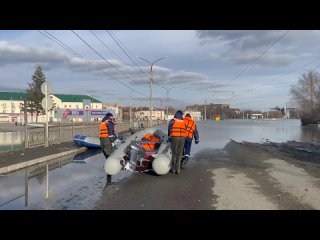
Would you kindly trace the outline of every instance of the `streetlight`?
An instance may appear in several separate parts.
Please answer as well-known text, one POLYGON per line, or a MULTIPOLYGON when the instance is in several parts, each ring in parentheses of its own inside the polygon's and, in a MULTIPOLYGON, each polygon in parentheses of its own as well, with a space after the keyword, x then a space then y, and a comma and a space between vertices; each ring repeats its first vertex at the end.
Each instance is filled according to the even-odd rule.
POLYGON ((151 75, 149 84, 150 90, 150 126, 152 126, 152 116, 153 112, 152 99, 152 89, 153 75, 152 68, 154 64, 155 63, 167 57, 163 57, 156 60, 152 62, 149 61, 141 57, 137 57, 149 63, 151 68, 151 75))
POLYGON ((167 95, 167 103, 166 112, 167 110, 166 115, 166 120, 168 120, 168 119, 169 113, 168 115, 169 111, 168 112, 169 108, 169 94, 170 90, 174 88, 174 87, 169 88, 167 87, 163 87, 165 88, 167 92, 166 97, 167 95))

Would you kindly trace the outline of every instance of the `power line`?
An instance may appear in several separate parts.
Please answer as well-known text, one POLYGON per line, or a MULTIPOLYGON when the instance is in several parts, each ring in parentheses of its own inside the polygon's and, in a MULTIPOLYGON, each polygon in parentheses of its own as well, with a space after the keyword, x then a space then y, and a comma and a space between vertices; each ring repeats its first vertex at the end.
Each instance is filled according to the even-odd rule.
POLYGON ((46 30, 42 30, 46 33, 44 33, 39 30, 37 30, 38 32, 46 37, 60 46, 66 50, 74 55, 79 56, 77 57, 83 58, 83 57, 72 49, 62 42, 47 31, 46 30))
MULTIPOLYGON (((80 59, 95 68, 95 67, 92 62, 89 61, 83 57, 78 53, 67 45, 61 41, 54 37, 54 38, 43 33, 37 30, 40 33, 46 37, 50 40, 54 42, 68 51, 77 56, 81 58, 80 59), (58 40, 55 40, 56 39, 58 40), (59 43, 60 42, 62 43, 59 43)), ((135 89, 122 82, 110 75, 104 72, 102 72, 112 79, 127 87, 132 90, 138 93, 143 96, 147 97, 147 96, 135 89)))
MULTIPOLYGON (((138 84, 140 84, 131 78, 131 77, 124 73, 116 67, 110 62, 106 59, 98 52, 89 44, 74 31, 73 30, 69 30, 72 32, 84 43, 99 56, 106 62, 108 63, 115 69, 122 74, 126 76, 134 82, 138 84)), ((142 94, 145 96, 147 95, 142 94)))
MULTIPOLYGON (((143 71, 140 66, 136 64, 136 63, 122 47, 122 46, 129 52, 130 52, 131 55, 133 55, 127 47, 122 43, 119 38, 117 38, 113 33, 113 35, 107 30, 106 30, 107 32, 110 36, 121 49, 124 52, 134 65, 138 67, 141 72, 149 78, 150 76, 143 71), (121 43, 121 46, 120 44, 121 43)), ((153 79, 153 83, 158 86, 165 89, 164 87, 153 79)))
POLYGON ((288 30, 283 34, 275 41, 271 44, 271 46, 266 49, 258 56, 249 64, 236 75, 231 81, 235 80, 237 78, 250 67, 255 63, 268 51, 277 43, 284 37, 288 34, 290 30, 288 30))
POLYGON ((131 61, 134 65, 138 67, 141 72, 148 77, 150 76, 146 74, 141 68, 141 67, 136 64, 136 63, 128 54, 122 47, 112 34, 107 30, 106 30, 107 32, 110 36, 116 43, 126 55, 131 61))
MULTIPOLYGON (((107 48, 110 50, 111 50, 97 35, 92 31, 90 29, 90 31, 100 43, 101 43, 107 48)), ((117 55, 120 59, 124 62, 122 58, 121 57, 117 55)), ((128 65, 127 67, 126 65, 125 67, 129 69, 128 65)))
POLYGON ((123 60, 118 54, 117 54, 109 47, 95 34, 91 29, 90 31, 100 43, 101 43, 109 50, 116 56, 120 59, 123 60))
POLYGON ((281 37, 274 42, 273 43, 270 47, 263 51, 258 57, 254 59, 254 61, 239 73, 236 76, 236 78, 240 76, 242 72, 243 73, 245 71, 255 63, 257 62, 259 58, 260 58, 269 50, 277 43, 285 36, 287 35, 290 30, 287 30, 281 37))

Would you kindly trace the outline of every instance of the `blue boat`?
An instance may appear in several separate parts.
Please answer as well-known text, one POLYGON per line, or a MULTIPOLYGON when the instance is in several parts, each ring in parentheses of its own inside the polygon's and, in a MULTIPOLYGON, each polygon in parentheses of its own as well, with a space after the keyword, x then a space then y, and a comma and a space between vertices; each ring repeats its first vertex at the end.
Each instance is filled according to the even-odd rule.
POLYGON ((101 148, 100 141, 98 137, 93 137, 81 135, 75 135, 73 139, 75 144, 76 144, 83 147, 92 148, 101 148))

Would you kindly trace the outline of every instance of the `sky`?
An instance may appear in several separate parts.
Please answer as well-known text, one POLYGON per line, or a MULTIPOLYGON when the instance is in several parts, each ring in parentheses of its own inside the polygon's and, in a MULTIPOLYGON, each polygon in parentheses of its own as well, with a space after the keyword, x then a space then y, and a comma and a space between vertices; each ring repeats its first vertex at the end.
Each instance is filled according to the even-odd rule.
POLYGON ((0 30, 0 92, 13 91, 26 91, 37 66, 41 66, 47 79, 51 84, 53 93, 62 94, 85 94, 107 103, 116 103, 127 106, 150 106, 150 95, 152 91, 152 106, 159 107, 168 105, 182 109, 192 104, 219 103, 229 104, 233 108, 267 111, 275 107, 294 106, 290 93, 291 86, 296 84, 303 73, 320 68, 320 31, 306 30, 73 30, 0 30), (152 78, 152 88, 149 87, 152 78))

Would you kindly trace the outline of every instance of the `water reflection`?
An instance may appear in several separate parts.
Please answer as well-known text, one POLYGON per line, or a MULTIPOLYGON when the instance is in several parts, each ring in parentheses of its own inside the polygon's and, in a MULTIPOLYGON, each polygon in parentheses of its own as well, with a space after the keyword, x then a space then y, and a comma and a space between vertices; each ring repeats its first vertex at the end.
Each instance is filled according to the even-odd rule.
POLYGON ((73 162, 78 163, 86 163, 95 156, 102 153, 101 149, 90 149, 85 152, 78 154, 73 158, 73 162))
POLYGON ((24 134, 21 132, 0 132, 0 152, 4 152, 20 150, 23 148, 24 134))
POLYGON ((312 125, 308 126, 302 126, 301 129, 300 141, 305 142, 320 142, 320 126, 316 125, 312 125))
POLYGON ((0 209, 4 210, 17 209, 62 209, 69 208, 73 209, 80 208, 78 209, 92 208, 92 205, 99 196, 105 184, 105 173, 103 167, 104 157, 101 153, 91 157, 92 161, 87 164, 75 164, 72 159, 60 160, 55 160, 48 163, 36 165, 17 172, 11 173, 0 177, 0 209))

